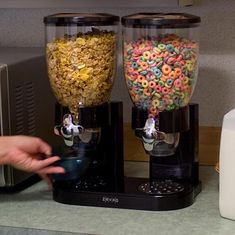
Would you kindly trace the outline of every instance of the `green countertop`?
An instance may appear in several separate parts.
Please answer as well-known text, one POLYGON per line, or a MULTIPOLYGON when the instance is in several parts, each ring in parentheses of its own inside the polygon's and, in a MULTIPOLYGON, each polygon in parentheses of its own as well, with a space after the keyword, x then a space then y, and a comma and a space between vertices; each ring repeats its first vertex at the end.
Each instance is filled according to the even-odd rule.
MULTIPOLYGON (((195 202, 192 206, 179 210, 162 212, 156 211, 144 211, 121 209, 102 208, 67 205, 58 203, 52 200, 52 193, 48 190, 47 186, 44 182, 40 182, 17 194, 8 195, 4 194, 0 194, 0 234, 19 234, 48 235, 61 234, 65 235, 73 233, 78 234, 126 235, 153 235, 151 234, 166 235, 170 234, 179 235, 213 235, 217 234, 226 235, 231 235, 235 234, 235 221, 228 220, 220 217, 218 206, 218 175, 212 167, 201 166, 200 169, 200 178, 202 182, 202 191, 197 197, 195 202)), ((144 163, 126 162, 125 167, 126 175, 142 177, 148 175, 148 164, 144 163)))

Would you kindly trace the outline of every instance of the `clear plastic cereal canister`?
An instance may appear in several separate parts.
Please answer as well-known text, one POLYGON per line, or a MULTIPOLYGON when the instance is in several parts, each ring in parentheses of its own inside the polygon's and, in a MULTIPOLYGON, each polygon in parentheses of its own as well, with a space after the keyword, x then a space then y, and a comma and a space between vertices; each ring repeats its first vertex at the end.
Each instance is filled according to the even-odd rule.
POLYGON ((48 73, 50 84, 57 101, 63 106, 68 107, 71 113, 77 115, 78 106, 85 107, 90 107, 100 105, 108 101, 110 97, 114 77, 115 73, 117 36, 119 17, 114 15, 99 13, 62 13, 48 16, 44 18, 44 23, 46 27, 46 50, 48 73))
POLYGON ((150 117, 156 117, 160 111, 171 111, 186 106, 191 98, 197 80, 198 62, 198 52, 199 48, 198 39, 198 28, 200 21, 199 17, 187 14, 177 13, 140 13, 132 15, 126 16, 122 18, 123 32, 123 46, 124 64, 125 78, 129 94, 135 106, 140 109, 147 110, 150 117))

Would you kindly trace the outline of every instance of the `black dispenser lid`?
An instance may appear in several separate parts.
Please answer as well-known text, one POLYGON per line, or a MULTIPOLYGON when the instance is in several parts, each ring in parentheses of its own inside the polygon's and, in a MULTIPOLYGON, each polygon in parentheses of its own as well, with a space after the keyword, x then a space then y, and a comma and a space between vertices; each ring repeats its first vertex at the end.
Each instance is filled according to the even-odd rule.
POLYGON ((144 13, 139 13, 126 16, 122 17, 121 21, 124 26, 137 28, 138 27, 149 27, 154 26, 158 28, 184 28, 197 27, 201 21, 200 17, 193 15, 182 13, 161 13, 148 12, 144 13))
POLYGON ((44 17, 44 21, 45 25, 64 26, 70 25, 85 26, 100 26, 117 25, 119 22, 119 16, 114 15, 105 13, 57 13, 59 14, 55 14, 44 17))

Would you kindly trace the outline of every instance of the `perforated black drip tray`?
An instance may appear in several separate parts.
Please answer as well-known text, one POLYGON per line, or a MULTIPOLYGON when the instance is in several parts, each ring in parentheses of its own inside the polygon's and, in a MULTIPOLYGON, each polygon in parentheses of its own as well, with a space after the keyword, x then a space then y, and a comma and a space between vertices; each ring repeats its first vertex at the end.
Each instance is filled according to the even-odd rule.
POLYGON ((143 184, 141 184, 138 188, 139 191, 149 194, 158 195, 166 195, 178 193, 184 190, 184 185, 177 182, 175 182, 171 180, 158 180, 160 181, 147 182, 143 184))
POLYGON ((102 187, 95 187, 92 184, 87 187, 82 187, 78 184, 74 187, 64 187, 61 185, 54 185, 53 197, 55 201, 67 204, 90 206, 95 206, 117 208, 148 210, 171 210, 183 208, 189 206, 194 202, 195 198, 201 190, 201 183, 199 182, 195 185, 185 183, 175 182, 171 180, 165 180, 155 181, 150 184, 148 179, 140 178, 125 177, 122 182, 122 184, 118 183, 116 186, 114 181, 113 183, 113 187, 108 187, 108 185, 102 184, 102 187))

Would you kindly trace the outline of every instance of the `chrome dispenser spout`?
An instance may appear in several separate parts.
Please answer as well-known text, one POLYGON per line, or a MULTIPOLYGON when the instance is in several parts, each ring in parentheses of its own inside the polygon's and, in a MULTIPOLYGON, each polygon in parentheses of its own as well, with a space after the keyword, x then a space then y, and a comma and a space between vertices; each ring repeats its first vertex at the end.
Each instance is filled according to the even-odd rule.
POLYGON ((178 145, 179 141, 179 133, 168 133, 162 132, 158 130, 158 121, 153 118, 148 118, 145 123, 145 125, 141 132, 142 132, 142 140, 144 147, 145 151, 147 151, 150 155, 157 156, 165 156, 172 155, 178 145))
POLYGON ((66 145, 70 147, 74 145, 74 137, 78 137, 78 141, 83 143, 86 144, 93 145, 98 143, 100 139, 100 132, 101 132, 100 128, 90 128, 86 129, 81 125, 77 124, 74 124, 72 115, 70 114, 65 114, 63 118, 63 121, 61 125, 58 125, 54 127, 54 133, 57 135, 62 136, 66 145))
POLYGON ((75 136, 79 136, 83 131, 84 133, 84 128, 80 125, 75 125, 73 122, 73 118, 71 114, 65 114, 63 118, 63 122, 62 125, 58 125, 54 127, 54 133, 57 135, 63 136, 65 144, 68 146, 72 146, 73 144, 73 139, 75 136))

